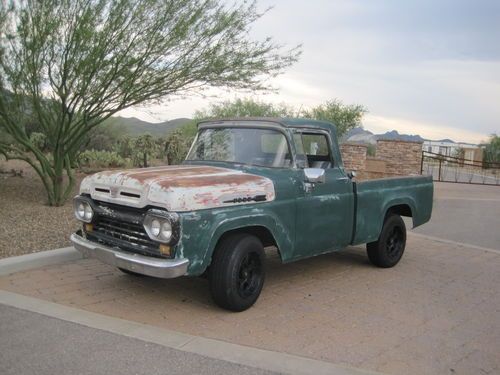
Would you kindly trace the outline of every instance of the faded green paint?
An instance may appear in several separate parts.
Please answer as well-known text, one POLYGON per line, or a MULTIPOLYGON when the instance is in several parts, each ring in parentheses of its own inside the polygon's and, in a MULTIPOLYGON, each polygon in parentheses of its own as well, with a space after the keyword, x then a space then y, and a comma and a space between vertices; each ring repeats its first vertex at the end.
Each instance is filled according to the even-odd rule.
MULTIPOLYGON (((422 176, 373 180, 357 183, 357 195, 353 192, 354 184, 347 176, 343 166, 334 126, 330 123, 303 119, 291 119, 279 120, 265 119, 266 123, 274 123, 282 128, 291 146, 291 152, 295 154, 294 133, 304 131, 321 131, 327 134, 331 149, 333 167, 326 169, 324 184, 317 184, 310 192, 306 192, 304 186, 304 171, 299 168, 267 168, 218 162, 189 162, 193 164, 213 165, 236 169, 270 178, 274 183, 276 198, 273 202, 257 203, 180 213, 181 227, 181 238, 176 248, 176 257, 183 257, 190 260, 188 275, 200 275, 209 266, 213 252, 221 236, 228 231, 254 226, 266 228, 275 238, 283 263, 341 249, 350 244, 359 244, 373 241, 378 238, 387 211, 393 206, 406 205, 411 209, 414 227, 427 222, 431 217, 433 188, 431 178, 422 176)), ((210 121, 220 127, 226 123, 232 125, 245 123, 244 120, 210 121)), ((253 119, 248 122, 254 123, 260 119, 253 119)))

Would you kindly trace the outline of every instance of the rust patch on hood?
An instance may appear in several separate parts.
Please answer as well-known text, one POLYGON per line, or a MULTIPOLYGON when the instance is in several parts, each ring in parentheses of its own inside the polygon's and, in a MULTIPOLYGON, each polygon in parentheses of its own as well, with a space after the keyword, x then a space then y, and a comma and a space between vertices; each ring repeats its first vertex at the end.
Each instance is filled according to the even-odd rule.
POLYGON ((180 165, 122 171, 108 171, 95 174, 83 180, 80 191, 88 193, 95 199, 138 207, 150 205, 163 207, 171 211, 187 211, 225 206, 274 200, 275 196, 274 186, 271 180, 267 178, 227 168, 191 165, 180 165))
POLYGON ((177 177, 171 180, 167 180, 162 177, 158 182, 158 184, 163 187, 183 187, 183 188, 208 186, 215 185, 226 185, 230 186, 235 185, 239 185, 249 183, 258 183, 262 181, 262 177, 244 173, 239 174, 211 175, 203 175, 195 177, 177 177))

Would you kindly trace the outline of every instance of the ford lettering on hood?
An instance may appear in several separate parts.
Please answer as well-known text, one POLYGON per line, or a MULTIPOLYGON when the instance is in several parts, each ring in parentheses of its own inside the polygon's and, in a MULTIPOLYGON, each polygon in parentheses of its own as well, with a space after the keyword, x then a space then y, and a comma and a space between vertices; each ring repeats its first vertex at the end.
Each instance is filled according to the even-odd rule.
POLYGON ((80 194, 89 194, 92 199, 140 208, 150 205, 164 208, 170 211, 183 212, 249 203, 272 201, 275 197, 273 182, 267 178, 232 169, 208 166, 190 165, 168 166, 122 171, 105 171, 86 177, 82 182, 80 189, 80 194))

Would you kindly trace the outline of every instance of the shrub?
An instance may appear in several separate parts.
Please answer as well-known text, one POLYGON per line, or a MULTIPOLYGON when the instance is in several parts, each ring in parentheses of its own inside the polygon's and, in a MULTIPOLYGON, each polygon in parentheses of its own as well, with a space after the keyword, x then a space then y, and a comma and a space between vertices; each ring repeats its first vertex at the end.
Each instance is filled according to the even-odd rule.
POLYGON ((80 168, 84 167, 91 168, 111 168, 126 167, 128 163, 128 159, 121 157, 118 153, 114 152, 106 151, 90 150, 86 150, 79 155, 78 162, 80 168))
POLYGON ((185 136, 179 131, 175 131, 169 135, 166 141, 165 148, 165 154, 167 161, 169 165, 174 165, 182 163, 186 157, 190 146, 195 136, 185 136))

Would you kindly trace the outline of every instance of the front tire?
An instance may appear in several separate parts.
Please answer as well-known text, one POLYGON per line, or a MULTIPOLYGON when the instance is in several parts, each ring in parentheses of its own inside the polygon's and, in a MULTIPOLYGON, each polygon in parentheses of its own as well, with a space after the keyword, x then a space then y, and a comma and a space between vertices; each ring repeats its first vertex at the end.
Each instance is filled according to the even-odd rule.
POLYGON ((378 267, 385 268, 389 268, 394 266, 399 262, 403 255, 406 243, 406 228, 403 220, 398 214, 392 214, 386 218, 380 235, 377 241, 367 244, 367 254, 371 263, 378 267))
POLYGON ((265 254, 262 243, 257 237, 247 234, 235 234, 229 236, 221 241, 217 246, 215 250, 210 268, 209 279, 211 293, 214 300, 217 305, 225 309, 238 312, 246 310, 254 304, 258 298, 261 292, 264 283, 265 275, 264 263, 265 259, 265 254))

